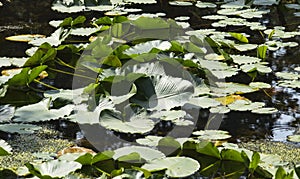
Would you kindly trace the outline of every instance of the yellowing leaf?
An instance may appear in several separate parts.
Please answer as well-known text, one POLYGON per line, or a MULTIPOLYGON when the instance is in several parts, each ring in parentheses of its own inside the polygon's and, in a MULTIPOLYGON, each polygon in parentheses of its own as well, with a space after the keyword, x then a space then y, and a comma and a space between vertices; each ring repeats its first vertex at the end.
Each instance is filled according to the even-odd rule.
POLYGON ((4 38, 7 40, 12 41, 23 42, 27 42, 41 38, 45 38, 46 37, 45 35, 35 34, 25 34, 21 35, 11 36, 4 38))
POLYGON ((237 100, 248 100, 248 99, 239 95, 230 95, 228 96, 216 98, 214 99, 216 100, 220 102, 221 102, 222 105, 227 105, 232 103, 236 101, 237 100))

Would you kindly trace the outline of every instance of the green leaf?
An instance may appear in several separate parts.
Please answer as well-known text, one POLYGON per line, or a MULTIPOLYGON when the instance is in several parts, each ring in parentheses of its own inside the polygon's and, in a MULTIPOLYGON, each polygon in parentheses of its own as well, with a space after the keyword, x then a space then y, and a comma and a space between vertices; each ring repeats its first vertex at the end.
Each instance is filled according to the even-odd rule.
POLYGON ((244 160, 241 155, 241 153, 235 150, 231 149, 223 149, 221 152, 222 159, 225 160, 229 160, 233 161, 242 162, 243 164, 244 160))
POLYGON ((252 174, 256 169, 257 168, 260 161, 260 156, 258 152, 254 152, 252 156, 252 157, 251 161, 249 165, 249 168, 250 170, 252 174))
POLYGON ((95 21, 96 24, 101 25, 112 25, 113 23, 111 19, 107 16, 103 16, 105 17, 101 17, 95 21))
POLYGON ((86 17, 84 16, 79 16, 73 20, 71 24, 72 29, 73 28, 81 25, 86 21, 86 17))
POLYGON ((212 142, 204 141, 202 141, 196 145, 196 151, 201 154, 207 155, 219 159, 221 158, 220 153, 217 147, 216 148, 212 142))
POLYGON ((35 170, 39 172, 41 175, 45 177, 49 176, 53 178, 58 177, 60 178, 65 176, 72 172, 76 171, 76 170, 81 168, 82 165, 77 162, 69 161, 62 161, 56 160, 53 160, 39 164, 35 164, 33 165, 35 170))
POLYGON ((229 32, 230 35, 241 42, 246 43, 248 43, 249 42, 247 38, 247 37, 240 33, 229 32))
POLYGON ((169 24, 164 20, 161 18, 155 18, 145 17, 141 17, 136 20, 132 21, 132 24, 143 30, 158 29, 167 29, 169 28, 169 24))
POLYGON ((9 84, 7 85, 16 86, 25 86, 27 85, 29 74, 28 76, 30 69, 31 68, 23 68, 21 72, 20 73, 15 75, 11 78, 9 79, 7 83, 9 84))
POLYGON ((147 161, 151 161, 156 159, 160 159, 165 157, 165 155, 161 152, 157 150, 148 147, 136 146, 127 146, 129 147, 124 147, 114 150, 115 154, 113 156, 114 159, 117 159, 121 157, 121 156, 125 156, 129 154, 134 153, 134 152, 139 154, 141 158, 145 159, 147 161))
POLYGON ((275 179, 285 179, 286 177, 286 171, 284 170, 282 166, 280 166, 277 170, 275 175, 275 179))
POLYGON ((40 66, 33 68, 30 72, 27 83, 29 84, 30 83, 39 76, 40 73, 45 70, 48 66, 47 65, 44 65, 40 66))
POLYGON ((171 137, 166 136, 168 137, 165 137, 159 140, 158 145, 158 150, 162 151, 165 154, 169 156, 170 156, 171 153, 171 155, 178 154, 178 153, 181 148, 181 144, 173 138, 171 137))
POLYGON ((5 141, 1 139, 0 140, 0 156, 3 156, 11 154, 12 149, 10 145, 7 145, 9 144, 5 141))
POLYGON ((69 18, 65 18, 59 25, 59 26, 64 28, 71 27, 71 26, 73 19, 72 17, 67 17, 69 18))
POLYGON ((233 60, 233 62, 239 64, 239 65, 246 64, 250 64, 257 63, 261 61, 261 59, 254 57, 242 55, 230 55, 230 56, 233 60))
POLYGON ((259 45, 257 49, 257 57, 261 59, 265 59, 266 57, 268 46, 266 45, 259 45))
POLYGON ((154 160, 147 163, 140 168, 142 168, 152 172, 158 171, 165 170, 165 174, 170 177, 187 177, 191 175, 200 169, 200 165, 196 160, 186 157, 166 157, 168 158, 158 159, 154 160))

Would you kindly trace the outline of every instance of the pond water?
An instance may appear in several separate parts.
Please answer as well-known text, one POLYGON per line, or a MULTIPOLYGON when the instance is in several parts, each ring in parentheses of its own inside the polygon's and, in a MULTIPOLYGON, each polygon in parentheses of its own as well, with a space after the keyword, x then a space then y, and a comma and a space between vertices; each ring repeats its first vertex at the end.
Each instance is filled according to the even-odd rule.
MULTIPOLYGON (((278 113, 271 115, 260 115, 247 112, 233 112, 226 114, 222 122, 220 129, 227 130, 234 137, 233 141, 248 141, 254 139, 269 139, 273 141, 280 141, 287 142, 287 136, 292 134, 299 133, 300 119, 300 89, 284 88, 276 85, 276 79, 274 72, 290 71, 296 67, 300 66, 300 46, 292 48, 287 48, 283 47, 276 51, 270 52, 267 59, 273 72, 257 79, 274 85, 270 90, 261 91, 245 95, 254 101, 260 101, 265 102, 268 106, 272 106, 278 109, 278 113)), ((51 10, 51 1, 31 1, 13 0, 10 2, 6 2, 3 7, 0 7, 0 57, 21 57, 26 56, 25 52, 30 46, 25 43, 7 41, 4 37, 21 34, 43 34, 48 35, 52 33, 55 29, 48 24, 49 20, 62 19, 71 16, 76 17, 79 15, 84 15, 88 17, 101 17, 103 14, 99 12, 90 12, 67 14, 69 13, 60 13, 51 10)), ((183 6, 171 6, 165 1, 161 1, 156 4, 146 5, 132 5, 131 8, 140 8, 146 13, 165 13, 167 18, 173 18, 181 16, 186 16, 190 17, 189 23, 193 29, 204 29, 211 28, 210 24, 215 21, 205 20, 201 18, 204 15, 216 14, 217 9, 213 8, 207 8, 201 9, 197 7, 183 6)), ((265 9, 270 9, 271 12, 263 16, 259 21, 267 27, 282 26, 286 27, 286 31, 293 31, 297 29, 300 24, 300 18, 294 15, 295 10, 289 9, 282 5, 274 6, 259 6, 265 9)), ((77 128, 65 121, 53 122, 53 124, 61 131, 63 136, 69 138, 82 137, 78 128, 77 128)), ((258 32, 254 33, 247 28, 230 26, 225 28, 216 28, 221 31, 246 32, 251 35, 254 42, 260 42, 264 40, 258 32)), ((38 101, 40 98, 39 94, 25 94, 12 91, 10 95, 17 97, 19 101, 29 100, 31 102, 38 101)), ((21 103, 14 103, 13 100, 0 99, 1 106, 0 111, 1 116, 10 115, 9 106, 4 104, 18 105, 21 103)), ((207 120, 207 109, 201 112, 198 128, 203 128, 207 120)), ((251 78, 245 74, 245 76, 233 80, 237 82, 251 81, 251 78)), ((300 36, 295 37, 288 40, 300 43, 300 36)), ((256 55, 256 51, 250 51, 248 54, 256 55)))

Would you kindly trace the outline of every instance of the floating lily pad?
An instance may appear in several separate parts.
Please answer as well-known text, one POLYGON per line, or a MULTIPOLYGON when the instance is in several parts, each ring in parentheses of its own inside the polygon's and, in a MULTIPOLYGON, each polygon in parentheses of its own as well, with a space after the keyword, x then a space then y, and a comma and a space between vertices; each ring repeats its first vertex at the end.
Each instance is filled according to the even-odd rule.
POLYGON ((100 119, 100 124, 104 127, 108 129, 114 130, 119 132, 135 134, 133 133, 146 133, 150 131, 154 128, 155 123, 147 116, 143 113, 139 115, 133 115, 130 119, 129 121, 123 120, 109 113, 105 112, 104 114, 101 114, 100 119))
POLYGON ((130 55, 137 54, 141 54, 150 52, 153 48, 155 48, 164 51, 170 49, 171 45, 172 46, 170 42, 166 41, 156 40, 152 41, 150 41, 143 43, 138 44, 124 51, 124 54, 130 55))
POLYGON ((199 136, 198 137, 199 139, 208 140, 222 140, 227 139, 231 137, 231 135, 229 135, 227 131, 217 130, 202 130, 198 131, 193 132, 193 135, 199 136))
POLYGON ((14 123, 10 124, 1 124, 0 126, 0 130, 8 133, 12 133, 25 134, 31 134, 38 130, 42 129, 42 127, 35 125, 29 124, 25 124, 14 123))
POLYGON ((5 141, 0 139, 0 156, 10 155, 9 154, 11 153, 12 149, 10 145, 7 145, 9 144, 5 141))
POLYGON ((271 107, 264 107, 266 108, 261 108, 255 109, 251 111, 252 113, 263 114, 272 114, 277 112, 279 111, 275 108, 271 107))
POLYGON ((294 135, 291 135, 287 137, 287 141, 288 140, 292 142, 300 142, 300 135, 298 134, 294 135))
POLYGON ((248 100, 238 100, 234 102, 228 105, 228 106, 231 110, 240 111, 249 111, 259 109, 260 109, 266 104, 262 102, 252 102, 248 100))
POLYGON ((46 121, 62 118, 69 115, 73 109, 74 105, 67 105, 59 109, 49 109, 49 107, 50 99, 46 99, 38 103, 25 106, 16 109, 16 111, 14 117, 14 121, 19 122, 25 122, 42 121, 46 121))
POLYGON ((230 55, 230 56, 233 60, 233 62, 239 64, 239 65, 244 64, 250 64, 257 63, 261 61, 262 60, 256 57, 247 56, 243 55, 230 55))
POLYGON ((222 105, 228 105, 238 100, 244 100, 249 101, 248 99, 244 97, 239 95, 233 95, 233 94, 223 97, 216 98, 214 99, 222 103, 222 105))
POLYGON ((271 88, 271 85, 263 82, 252 82, 248 85, 253 88, 260 88, 258 89, 267 88, 271 88))
POLYGON ((295 80, 299 78, 300 76, 299 74, 290 72, 276 72, 275 74, 277 77, 289 80, 295 80))
POLYGON ((283 81, 278 81, 279 84, 278 85, 283 87, 294 88, 300 88, 300 81, 298 80, 285 80, 283 81))
POLYGON ((266 62, 262 62, 258 63, 252 64, 247 64, 243 65, 239 68, 243 69, 241 70, 248 73, 249 72, 257 71, 261 73, 268 73, 272 72, 272 69, 269 67, 265 65, 269 64, 266 62))
POLYGON ((118 159, 118 158, 132 153, 135 152, 139 154, 141 158, 145 159, 147 161, 152 161, 152 160, 164 158, 166 156, 161 152, 159 151, 148 147, 136 146, 127 146, 129 147, 124 147, 114 150, 115 154, 113 156, 114 159, 118 159))
POLYGON ((100 28, 75 28, 77 29, 72 29, 71 31, 71 35, 82 36, 88 36, 100 30, 98 29, 100 28))
POLYGON ((197 3, 195 5, 196 7, 201 8, 215 8, 217 5, 213 3, 205 2, 197 1, 197 3))
POLYGON ((180 21, 186 21, 190 19, 190 17, 188 16, 181 16, 177 17, 173 20, 180 21))
POLYGON ((33 165, 35 170, 39 171, 42 176, 50 176, 54 178, 58 177, 59 178, 63 177, 67 175, 72 172, 76 171, 76 170, 81 168, 82 166, 80 163, 72 161, 66 161, 53 160, 39 164, 35 164, 33 165))
POLYGON ((178 6, 191 6, 194 4, 190 2, 180 1, 169 1, 170 6, 171 5, 178 6))
POLYGON ((152 114, 151 113, 151 117, 155 118, 159 118, 159 119, 167 121, 171 121, 176 119, 183 118, 186 114, 186 112, 181 110, 171 110, 169 111, 159 111, 152 114))
POLYGON ((251 50, 256 49, 258 45, 254 44, 237 44, 233 45, 235 49, 236 49, 240 51, 247 51, 251 50))
POLYGON ((136 142, 142 145, 153 146, 151 147, 158 146, 159 141, 164 137, 159 136, 155 136, 149 135, 144 138, 137 139, 136 142))
POLYGON ((220 102, 219 102, 212 98, 209 98, 208 96, 205 96, 201 97, 194 97, 190 99, 192 100, 188 101, 188 105, 189 104, 199 107, 203 108, 207 108, 214 107, 220 105, 220 102))
POLYGON ((203 19, 216 20, 222 20, 228 18, 227 16, 219 15, 205 15, 207 16, 202 16, 203 19))
POLYGON ((165 170, 165 174, 170 177, 186 177, 191 175, 200 169, 200 164, 195 160, 191 158, 183 157, 168 157, 166 158, 154 160, 142 166, 141 168, 145 169, 151 172, 165 170))
POLYGON ((223 94, 237 94, 250 93, 258 90, 256 89, 254 89, 248 85, 244 84, 235 83, 231 82, 217 82, 217 88, 213 87, 211 87, 212 91, 216 93, 223 94))
MULTIPOLYGON (((24 57, 23 58, 11 57, 0 57, 0 67, 5 67, 14 66, 19 67, 23 66, 28 58, 24 57)), ((2 71, 2 74, 3 75, 6 75, 4 74, 3 73, 2 71)))
POLYGON ((45 35, 35 34, 25 34, 23 35, 19 35, 7 37, 4 39, 11 41, 23 42, 27 42, 37 39, 41 38, 45 38, 46 37, 45 35))
POLYGON ((230 109, 228 107, 224 106, 215 106, 217 107, 213 107, 208 110, 212 113, 216 113, 223 114, 230 112, 230 109))

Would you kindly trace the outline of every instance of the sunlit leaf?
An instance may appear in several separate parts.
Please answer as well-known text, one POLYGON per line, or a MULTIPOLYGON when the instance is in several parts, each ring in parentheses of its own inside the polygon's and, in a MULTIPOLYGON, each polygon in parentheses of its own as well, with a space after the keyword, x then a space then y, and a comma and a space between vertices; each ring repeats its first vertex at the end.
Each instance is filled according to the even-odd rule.
POLYGON ((138 153, 141 157, 147 161, 152 161, 152 160, 164 158, 166 156, 161 152, 159 151, 148 147, 136 146, 127 146, 129 147, 124 147, 114 150, 115 154, 113 156, 114 159, 116 159, 122 156, 124 156, 134 152, 138 153))
POLYGON ((63 177, 67 175, 72 172, 76 171, 76 170, 81 168, 82 165, 80 163, 71 161, 66 161, 53 160, 39 164, 35 164, 33 165, 36 170, 43 176, 59 177, 63 177))
POLYGON ((11 153, 12 149, 10 145, 7 145, 9 144, 5 141, 1 139, 0 142, 0 156, 10 155, 9 154, 11 153))
POLYGON ((4 39, 11 41, 23 42, 27 42, 37 39, 41 38, 45 38, 45 35, 35 34, 26 34, 22 35, 18 35, 7 37, 4 39))
POLYGON ((39 130, 43 128, 41 127, 36 125, 28 124, 12 123, 10 124, 4 124, 0 125, 0 130, 8 133, 12 133, 25 134, 30 134, 34 133, 34 132, 39 130))
POLYGON ((287 140, 293 142, 300 142, 300 135, 298 134, 294 134, 296 135, 291 135, 287 137, 287 140))
POLYGON ((49 109, 49 107, 50 99, 45 99, 38 103, 25 106, 16 109, 16 111, 14 117, 14 121, 19 122, 25 122, 42 121, 46 121, 62 118, 69 115, 73 109, 74 105, 67 105, 59 109, 49 109))
POLYGON ((220 140, 227 139, 231 137, 227 131, 217 130, 201 130, 193 132, 193 135, 196 135, 199 139, 208 140, 220 140))
POLYGON ((254 57, 242 55, 230 55, 230 56, 233 60, 233 62, 239 64, 239 65, 244 64, 250 64, 257 63, 261 61, 261 59, 254 57))
POLYGON ((247 38, 247 37, 240 33, 229 32, 230 35, 241 42, 246 43, 248 43, 249 42, 247 38))
POLYGON ((221 102, 223 106, 224 105, 228 105, 238 100, 246 100, 248 99, 244 97, 239 95, 232 95, 234 94, 227 96, 223 97, 215 98, 215 100, 221 102))
POLYGON ((204 108, 214 107, 220 105, 220 104, 221 103, 216 100, 212 98, 206 97, 208 96, 204 96, 202 97, 194 97, 189 100, 191 101, 188 101, 188 104, 193 105, 197 107, 204 108))
POLYGON ((165 173, 167 176, 172 177, 186 177, 193 174, 194 173, 199 170, 200 166, 200 164, 195 160, 190 158, 184 157, 166 157, 168 158, 158 159, 154 160, 149 162, 141 167, 151 172, 166 170, 165 173))
POLYGON ((279 111, 275 108, 271 107, 263 107, 265 108, 261 108, 255 109, 251 111, 252 113, 265 114, 272 114, 277 112, 279 111))
POLYGON ((114 130, 119 132, 135 134, 133 133, 145 133, 151 131, 154 127, 154 122, 147 116, 144 113, 140 114, 136 114, 131 117, 129 121, 127 121, 110 113, 106 112, 103 114, 101 114, 100 119, 100 124, 104 127, 108 129, 114 130))

